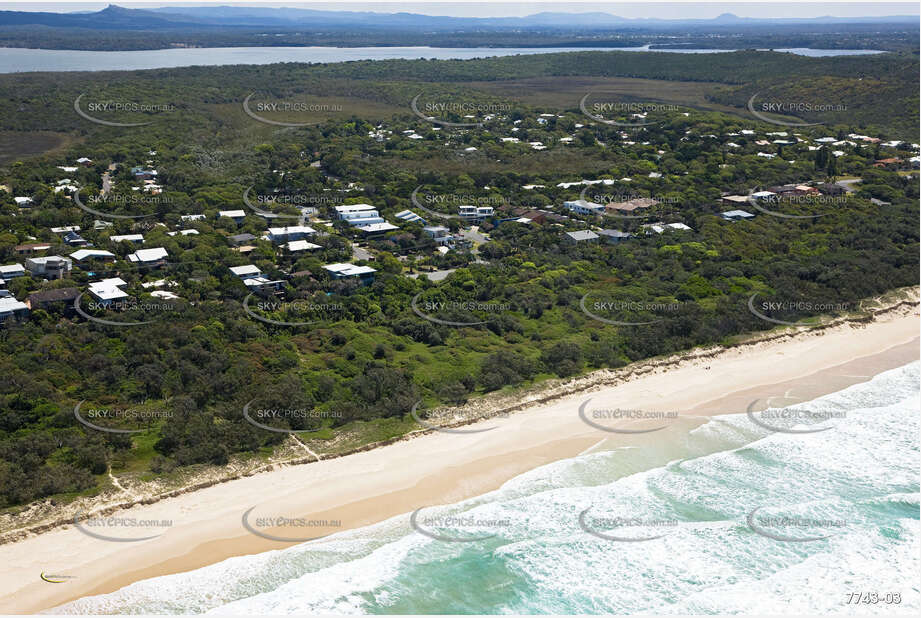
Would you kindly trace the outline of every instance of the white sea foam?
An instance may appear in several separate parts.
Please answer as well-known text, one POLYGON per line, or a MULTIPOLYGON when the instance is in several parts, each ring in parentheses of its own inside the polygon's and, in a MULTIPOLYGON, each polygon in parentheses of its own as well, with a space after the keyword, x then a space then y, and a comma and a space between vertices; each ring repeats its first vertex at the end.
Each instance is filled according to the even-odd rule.
POLYGON ((648 469, 630 467, 637 449, 598 451, 536 469, 513 479, 495 492, 429 513, 451 513, 508 523, 493 530, 494 538, 468 543, 445 543, 412 531, 405 516, 285 550, 231 559, 193 572, 142 581, 111 594, 85 598, 57 610, 82 613, 205 612, 244 614, 339 613, 817 613, 917 612, 921 606, 919 586, 919 363, 914 363, 804 405, 808 410, 845 412, 844 416, 819 423, 830 430, 812 434, 773 433, 753 423, 746 413, 719 417, 691 431, 678 447, 647 455, 648 469), (830 535, 826 540, 787 543, 751 530, 746 517, 759 506, 758 516, 796 516, 834 522, 841 525, 764 529, 789 536, 830 535), (860 592, 900 594, 901 604, 848 605, 848 594, 860 592), (612 542, 580 529, 579 514, 587 508, 590 528, 604 534, 643 536, 666 535, 646 542, 612 542), (603 519, 634 517, 631 526, 613 526, 603 519))

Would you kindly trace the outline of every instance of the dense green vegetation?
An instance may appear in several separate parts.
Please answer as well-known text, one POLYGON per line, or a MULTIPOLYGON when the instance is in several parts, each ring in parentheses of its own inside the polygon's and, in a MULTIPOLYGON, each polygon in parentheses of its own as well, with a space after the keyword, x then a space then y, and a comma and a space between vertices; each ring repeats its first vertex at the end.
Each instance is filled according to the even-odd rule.
MULTIPOLYGON (((193 464, 223 464, 237 454, 265 453, 286 438, 245 422, 243 407, 312 410, 314 414, 275 422, 319 443, 362 426, 378 437, 404 433, 413 404, 455 404, 484 393, 725 341, 731 336, 772 328, 746 309, 752 293, 776 300, 837 304, 856 310, 858 300, 918 282, 918 178, 873 162, 886 156, 909 157, 908 145, 845 144, 840 158, 806 146, 827 135, 844 142, 853 130, 892 140, 917 121, 917 62, 894 56, 816 59, 761 53, 722 54, 700 59, 655 56, 592 53, 459 62, 360 62, 321 66, 287 65, 74 75, 0 77, 2 129, 56 130, 80 141, 61 152, 15 160, 0 171, 0 233, 0 265, 25 260, 14 253, 20 243, 47 241, 63 256, 71 251, 50 228, 75 224, 94 246, 117 254, 114 264, 78 269, 59 282, 20 276, 7 286, 18 299, 47 288, 79 287, 102 276, 120 276, 146 300, 139 283, 168 277, 181 301, 153 317, 153 324, 118 329, 64 314, 62 309, 34 310, 27 321, 0 326, 0 508, 97 487, 107 468, 162 473, 193 464), (618 75, 720 81, 747 91, 763 84, 842 80, 858 72, 903 95, 887 102, 891 117, 870 117, 878 89, 854 89, 853 116, 830 118, 828 125, 795 130, 804 140, 787 146, 772 142, 784 128, 734 115, 685 108, 652 117, 662 122, 632 130, 589 121, 576 106, 560 109, 517 105, 480 128, 441 129, 410 114, 406 103, 422 89, 434 99, 505 103, 509 99, 468 89, 463 81, 546 75, 618 75), (368 202, 389 220, 404 208, 423 214, 412 201, 413 192, 481 198, 497 206, 498 217, 481 225, 486 241, 440 255, 418 223, 361 244, 371 258, 352 257, 360 238, 343 223, 310 223, 327 234, 313 239, 321 248, 302 257, 282 253, 261 237, 268 223, 251 211, 241 225, 216 216, 217 210, 246 209, 242 195, 251 184, 253 195, 315 196, 321 220, 331 220, 334 205, 368 202), (829 204, 817 200, 775 207, 789 214, 823 214, 817 218, 787 219, 763 215, 742 223, 721 220, 720 196, 784 183, 822 182, 844 174, 862 178, 856 193, 829 204), (285 279, 285 298, 327 307, 302 327, 276 326, 250 318, 241 305, 248 291, 227 268, 253 263, 271 278, 285 279), (653 196, 661 202, 643 219, 591 220, 560 208, 582 189, 556 186, 585 178, 607 179, 588 193, 653 196), (128 129, 95 125, 74 114, 73 99, 81 93, 177 106, 175 111, 147 115, 155 124, 128 129), (258 123, 241 112, 241 100, 255 90, 277 99, 341 102, 343 111, 314 116, 317 126, 285 128, 258 123), (113 214, 154 216, 94 229, 95 217, 50 188, 62 177, 78 183, 85 204, 102 189, 101 176, 113 162, 116 200, 97 207, 113 214), (153 421, 114 423, 143 433, 117 435, 87 429, 72 414, 78 401, 86 407, 150 411, 153 421), (149 273, 124 259, 137 248, 109 240, 113 234, 144 233, 144 247, 165 247, 170 263, 149 273), (604 313, 605 318, 651 324, 618 327, 591 318, 579 307, 582 300, 657 303, 669 309, 604 313), (165 191, 154 200, 132 200, 130 169, 151 160, 165 191), (599 226, 620 228, 637 236, 618 245, 567 243, 564 232, 599 226), (352 260, 378 269, 371 284, 330 280, 321 265, 352 260), (411 306, 417 295, 422 303, 488 303, 499 310, 432 309, 439 320, 480 323, 456 327, 421 318, 411 306), (541 208, 572 215, 558 223, 514 224, 517 208, 541 208), (655 220, 686 223, 692 231, 647 235, 641 225, 655 220), (441 283, 410 277, 417 269, 457 268, 441 283), (229 235, 253 233, 251 254, 235 251, 229 235), (33 196, 33 208, 18 210, 12 196, 33 196), (90 157, 93 164, 64 173, 78 157, 90 157), (184 214, 205 214, 203 221, 182 222, 184 214), (166 234, 194 228, 198 235, 166 234)), ((822 312, 784 312, 782 319, 799 320, 822 312)), ((288 313, 268 309, 264 316, 289 321, 288 313)), ((456 218, 443 220, 454 231, 462 227, 456 218)))

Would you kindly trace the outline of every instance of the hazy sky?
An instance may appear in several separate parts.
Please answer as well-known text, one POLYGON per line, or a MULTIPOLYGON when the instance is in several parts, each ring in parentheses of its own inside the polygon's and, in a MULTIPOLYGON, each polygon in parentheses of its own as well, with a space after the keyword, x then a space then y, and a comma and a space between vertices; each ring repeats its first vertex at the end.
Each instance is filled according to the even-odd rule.
MULTIPOLYGON (((734 2, 730 3, 676 2, 636 2, 626 3, 604 2, 567 2, 535 0, 524 2, 412 2, 404 3, 368 1, 358 2, 235 2, 231 0, 213 0, 179 1, 162 0, 151 2, 114 1, 117 5, 133 8, 176 6, 201 6, 210 4, 225 5, 310 8, 325 10, 342 10, 391 12, 409 12, 433 15, 468 16, 521 16, 543 11, 566 12, 602 11, 625 17, 706 18, 729 12, 744 17, 792 17, 914 15, 919 14, 919 2, 734 2)), ((64 12, 98 10, 104 8, 109 2, 64 1, 52 2, 14 1, 0 1, 0 10, 22 10, 64 12)))

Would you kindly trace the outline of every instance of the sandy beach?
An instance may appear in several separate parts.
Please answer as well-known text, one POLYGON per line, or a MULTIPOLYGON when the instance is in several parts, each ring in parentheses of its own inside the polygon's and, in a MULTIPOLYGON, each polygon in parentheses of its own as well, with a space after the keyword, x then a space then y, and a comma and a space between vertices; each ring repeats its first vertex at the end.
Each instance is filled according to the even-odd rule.
MULTIPOLYGON (((153 539, 136 542, 115 542, 94 538, 69 525, 0 546, 0 613, 35 613, 80 597, 110 592, 138 580, 198 568, 227 558, 287 547, 293 543, 268 539, 246 531, 241 518, 253 506, 251 524, 258 517, 297 517, 338 522, 334 525, 299 530, 307 538, 365 525, 426 506, 454 502, 495 489, 510 478, 541 465, 576 455, 605 442, 654 440, 655 433, 619 434, 600 430, 580 420, 579 407, 590 397, 592 407, 679 412, 688 421, 696 416, 744 412, 749 404, 784 406, 834 392, 919 358, 919 321, 916 307, 879 315, 873 321, 855 322, 729 349, 704 357, 692 358, 586 391, 581 391, 504 416, 461 427, 466 433, 431 432, 387 446, 339 458, 282 468, 121 511, 118 516, 172 522, 153 539), (41 580, 41 573, 68 576, 56 584, 41 580)), ((262 533, 291 537, 293 528, 261 528, 262 533)), ((651 421, 630 421, 620 427, 648 428, 651 421)), ((671 419, 677 429, 683 419, 671 419)))

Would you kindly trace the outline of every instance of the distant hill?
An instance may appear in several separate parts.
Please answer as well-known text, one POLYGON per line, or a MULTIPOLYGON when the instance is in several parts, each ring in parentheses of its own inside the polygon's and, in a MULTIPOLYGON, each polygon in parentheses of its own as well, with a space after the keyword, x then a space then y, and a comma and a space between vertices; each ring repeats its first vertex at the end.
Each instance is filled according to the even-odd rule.
POLYGON ((224 6, 182 7, 164 7, 152 9, 129 9, 112 4, 100 11, 92 13, 64 13, 17 11, 0 11, 0 26, 47 26, 59 28, 86 28, 100 30, 149 30, 156 31, 222 27, 283 29, 294 28, 337 28, 360 27, 368 29, 429 30, 538 28, 561 29, 597 29, 627 27, 640 27, 648 29, 668 29, 707 26, 793 24, 838 24, 917 23, 918 16, 785 18, 743 18, 727 13, 711 19, 626 18, 601 12, 571 13, 543 12, 523 17, 486 18, 468 17, 433 16, 403 12, 391 13, 348 11, 324 11, 310 9, 224 6))

